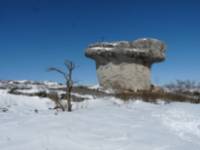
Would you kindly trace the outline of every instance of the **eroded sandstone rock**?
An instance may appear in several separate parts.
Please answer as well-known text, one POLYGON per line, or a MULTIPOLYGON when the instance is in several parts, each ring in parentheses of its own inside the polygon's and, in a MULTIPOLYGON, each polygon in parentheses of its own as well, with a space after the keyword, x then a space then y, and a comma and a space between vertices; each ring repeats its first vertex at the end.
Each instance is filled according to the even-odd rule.
POLYGON ((156 39, 143 38, 145 39, 139 39, 132 42, 124 41, 115 42, 109 43, 106 42, 93 44, 88 47, 86 51, 85 55, 95 60, 96 62, 97 75, 99 82, 101 86, 107 89, 112 89, 116 91, 124 91, 129 90, 133 91, 140 90, 149 90, 151 86, 151 81, 150 77, 151 71, 151 65, 154 63, 163 61, 165 58, 165 47, 164 43, 156 39))

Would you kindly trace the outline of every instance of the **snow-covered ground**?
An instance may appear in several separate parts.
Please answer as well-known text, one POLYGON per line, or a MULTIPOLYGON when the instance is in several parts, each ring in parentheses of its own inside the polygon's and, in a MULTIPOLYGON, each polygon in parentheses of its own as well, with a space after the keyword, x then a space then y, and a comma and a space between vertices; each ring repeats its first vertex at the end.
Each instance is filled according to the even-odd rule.
POLYGON ((31 97, 23 96, 18 96, 7 94, 6 90, 0 90, 0 146, 0 150, 189 150, 200 150, 200 105, 187 103, 153 104, 139 101, 124 103, 114 98, 103 98, 89 99, 83 102, 73 104, 73 112, 58 112, 48 109, 53 107, 53 102, 46 98, 31 97), (1 111, 2 108, 8 108, 7 112, 1 111))

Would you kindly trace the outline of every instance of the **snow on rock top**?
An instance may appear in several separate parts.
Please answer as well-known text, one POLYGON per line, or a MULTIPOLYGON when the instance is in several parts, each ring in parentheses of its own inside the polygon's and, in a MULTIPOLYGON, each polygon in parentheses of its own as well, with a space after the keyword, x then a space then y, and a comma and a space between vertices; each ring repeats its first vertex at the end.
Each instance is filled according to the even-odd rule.
POLYGON ((99 56, 115 57, 116 56, 123 56, 140 59, 148 59, 155 62, 157 61, 161 61, 165 59, 165 54, 164 54, 166 46, 165 45, 162 41, 156 39, 150 38, 141 38, 143 39, 138 39, 134 41, 126 41, 110 42, 112 43, 107 42, 97 43, 89 45, 89 46, 86 50, 86 56, 90 57, 94 59, 98 59, 99 56))

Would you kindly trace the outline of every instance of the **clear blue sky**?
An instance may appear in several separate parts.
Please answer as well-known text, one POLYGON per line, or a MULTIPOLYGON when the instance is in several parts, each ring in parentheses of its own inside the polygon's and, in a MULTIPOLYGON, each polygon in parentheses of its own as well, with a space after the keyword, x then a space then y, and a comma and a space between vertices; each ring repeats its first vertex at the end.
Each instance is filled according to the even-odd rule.
POLYGON ((93 61, 88 59, 84 56, 84 51, 88 44, 101 40, 103 37, 106 41, 125 40, 132 40, 143 37, 153 37, 163 40, 167 45, 167 58, 165 62, 153 65, 152 76, 152 80, 158 84, 168 83, 177 79, 187 79, 200 81, 200 1, 196 0, 117 0, 0 0, 0 79, 15 79, 20 80, 24 79, 33 80, 48 80, 63 81, 59 75, 52 73, 47 73, 46 70, 49 66, 58 66, 62 67, 63 61, 66 58, 74 61, 78 66, 75 72, 75 80, 85 84, 93 84, 97 83, 96 78, 95 65, 93 61))

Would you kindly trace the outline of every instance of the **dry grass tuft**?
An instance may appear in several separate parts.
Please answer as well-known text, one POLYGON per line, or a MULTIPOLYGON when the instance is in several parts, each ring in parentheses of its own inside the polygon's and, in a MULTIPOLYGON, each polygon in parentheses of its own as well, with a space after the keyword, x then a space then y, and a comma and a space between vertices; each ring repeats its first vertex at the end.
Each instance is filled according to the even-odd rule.
POLYGON ((185 94, 186 93, 169 92, 165 92, 159 91, 155 92, 149 91, 138 91, 138 92, 120 93, 115 95, 116 97, 121 99, 125 101, 131 100, 135 100, 140 99, 146 102, 158 103, 156 102, 161 101, 163 101, 167 103, 172 102, 187 102, 196 103, 200 103, 200 96, 185 94))

